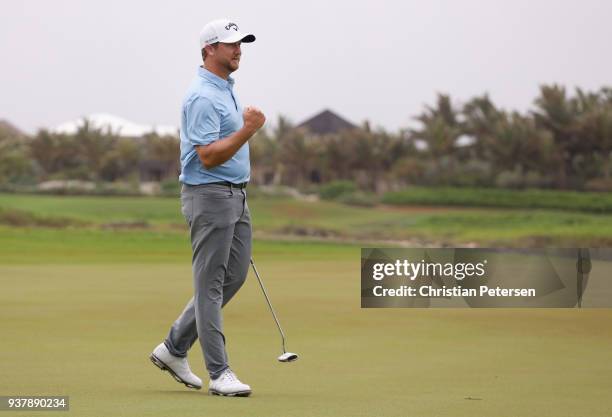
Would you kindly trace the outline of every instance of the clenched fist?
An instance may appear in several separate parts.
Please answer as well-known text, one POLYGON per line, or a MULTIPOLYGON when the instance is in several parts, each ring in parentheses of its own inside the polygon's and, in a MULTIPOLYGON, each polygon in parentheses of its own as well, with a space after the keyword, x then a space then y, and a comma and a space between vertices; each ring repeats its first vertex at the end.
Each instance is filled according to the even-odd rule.
POLYGON ((247 106, 244 110, 243 115, 244 123, 244 127, 253 132, 253 133, 262 127, 265 122, 265 116, 260 110, 255 107, 251 106, 247 106))

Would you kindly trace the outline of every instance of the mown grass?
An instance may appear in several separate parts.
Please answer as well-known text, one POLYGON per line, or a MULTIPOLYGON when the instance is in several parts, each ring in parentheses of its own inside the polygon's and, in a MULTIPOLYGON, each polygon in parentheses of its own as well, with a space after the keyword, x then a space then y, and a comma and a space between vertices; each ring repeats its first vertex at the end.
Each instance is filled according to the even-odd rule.
MULTIPOLYGON (((228 416, 311 417, 328 416, 387 417, 422 416, 485 417, 501 415, 529 417, 609 416, 610 410, 612 332, 606 331, 612 318, 612 310, 498 309, 494 310, 360 309, 360 239, 415 237, 452 239, 501 239, 515 244, 523 237, 573 238, 583 233, 586 241, 612 234, 612 217, 582 213, 528 210, 397 208, 362 209, 326 202, 308 203, 287 199, 251 199, 254 227, 267 233, 327 231, 346 238, 347 242, 254 239, 253 254, 288 338, 288 349, 300 353, 300 360, 292 364, 279 364, 275 358, 280 352, 280 338, 252 273, 234 300, 224 310, 224 325, 231 366, 255 391, 249 399, 219 398, 188 390, 150 364, 146 356, 160 342, 192 293, 190 245, 176 199, 29 196, 0 195, 5 224, 0 227, 0 324, 2 330, 0 392, 4 395, 70 395, 70 416, 228 416), (132 229, 106 228, 107 223, 147 223, 149 227, 132 229), (8 225, 17 218, 20 225, 8 225)), ((189 353, 191 368, 207 382, 201 350, 197 342, 189 353)), ((37 416, 55 416, 58 412, 36 412, 37 416)))
POLYGON ((109 197, 87 196, 62 196, 19 194, 0 194, 0 207, 6 209, 13 209, 31 213, 45 217, 65 217, 85 221, 100 223, 146 221, 154 224, 183 223, 180 211, 180 201, 176 198, 146 197, 109 197))
MULTIPOLYGON (((360 242, 390 240, 436 245, 525 246, 604 246, 612 244, 612 215, 561 210, 478 208, 421 206, 413 207, 380 206, 371 208, 353 207, 329 201, 307 202, 287 198, 270 198, 260 197, 249 199, 254 230, 257 236, 287 236, 323 238, 360 242)), ((59 227, 64 223, 66 227, 88 229, 112 228, 127 233, 130 228, 147 229, 160 239, 186 239, 186 229, 177 198, 121 197, 44 196, 0 194, 0 224, 36 227, 40 226, 59 227), (12 219, 26 219, 25 224, 11 223, 12 219)))
MULTIPOLYGON (((188 234, 174 231, 142 230, 109 230, 85 228, 20 228, 0 226, 0 264, 64 264, 101 263, 112 262, 117 264, 126 263, 191 263, 191 249, 188 234)), ((316 242, 257 240, 253 248, 254 255, 262 252, 274 257, 297 252, 305 259, 332 259, 336 256, 353 253, 359 256, 359 245, 338 245, 326 242, 316 242)))
POLYGON ((385 204, 402 205, 411 205, 415 204, 428 205, 479 207, 521 208, 526 209, 532 208, 590 212, 597 213, 612 213, 612 194, 608 193, 582 192, 543 190, 530 189, 526 190, 515 190, 443 187, 438 188, 413 187, 409 189, 385 194, 382 200, 385 204))
MULTIPOLYGON (((179 233, 164 234, 158 231, 118 231, 72 228, 4 228, 0 230, 0 323, 2 331, 0 392, 4 395, 70 395, 70 411, 61 415, 80 417, 108 416, 313 417, 331 416, 382 417, 473 417, 508 416, 602 417, 610 415, 612 333, 608 331, 612 310, 498 309, 494 310, 420 309, 360 309, 360 252, 357 246, 310 242, 254 241, 254 256, 288 338, 288 349, 300 353, 300 360, 289 365, 276 362, 281 341, 253 274, 233 301, 224 310, 224 326, 231 366, 255 390, 249 399, 211 397, 203 391, 190 391, 153 366, 146 357, 165 336, 170 326, 193 293, 188 241, 179 233)), ((197 341, 188 355, 192 370, 208 383, 201 350, 197 341)), ((36 412, 22 415, 56 416, 58 412, 36 412)))

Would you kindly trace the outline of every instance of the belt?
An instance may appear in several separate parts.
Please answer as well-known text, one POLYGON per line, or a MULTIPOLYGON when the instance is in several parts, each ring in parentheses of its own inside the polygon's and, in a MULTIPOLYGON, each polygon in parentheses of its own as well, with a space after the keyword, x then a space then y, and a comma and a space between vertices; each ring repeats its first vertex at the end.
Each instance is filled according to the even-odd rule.
POLYGON ((207 184, 222 185, 223 185, 235 188, 242 189, 246 188, 248 183, 249 182, 239 183, 237 184, 229 182, 230 181, 222 181, 218 182, 212 182, 207 184))

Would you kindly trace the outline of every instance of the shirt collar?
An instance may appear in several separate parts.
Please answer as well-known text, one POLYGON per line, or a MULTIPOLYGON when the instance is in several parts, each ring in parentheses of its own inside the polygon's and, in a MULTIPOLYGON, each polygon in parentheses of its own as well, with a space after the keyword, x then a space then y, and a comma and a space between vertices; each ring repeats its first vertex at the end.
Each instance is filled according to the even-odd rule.
POLYGON ((198 68, 198 75, 206 80, 211 82, 221 88, 227 88, 232 89, 234 82, 234 78, 230 77, 226 80, 220 77, 200 65, 198 68))

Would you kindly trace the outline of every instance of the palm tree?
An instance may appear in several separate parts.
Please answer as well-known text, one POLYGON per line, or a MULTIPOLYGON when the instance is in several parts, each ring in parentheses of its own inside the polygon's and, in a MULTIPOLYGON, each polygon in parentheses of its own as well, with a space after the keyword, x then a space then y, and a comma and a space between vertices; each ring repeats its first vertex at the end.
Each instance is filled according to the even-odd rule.
POLYGON ((33 169, 32 162, 28 156, 27 138, 16 131, 11 131, 0 124, 0 184, 19 182, 30 179, 33 173, 33 169))
POLYGON ((471 147, 476 158, 487 161, 490 160, 490 155, 486 153, 492 144, 494 147, 493 141, 498 124, 507 118, 507 114, 503 111, 498 109, 486 93, 485 95, 473 98, 464 105, 462 113, 464 118, 463 123, 463 132, 475 141, 471 147))
POLYGON ((578 96, 582 106, 582 111, 578 123, 578 130, 585 153, 596 153, 598 158, 602 161, 604 178, 610 179, 610 158, 612 150, 612 90, 603 88, 599 93, 584 94, 578 89, 578 96))
POLYGON ((137 175, 141 158, 141 146, 137 141, 132 138, 119 138, 113 147, 107 151, 101 161, 100 174, 101 179, 108 181, 114 181, 120 179, 126 179, 133 175, 137 175))
POLYGON ((540 88, 540 96, 535 99, 536 109, 533 113, 537 125, 551 132, 554 139, 554 158, 557 172, 556 181, 558 188, 568 188, 568 178, 572 171, 572 162, 580 147, 579 138, 577 134, 580 113, 584 111, 583 103, 578 100, 569 98, 564 87, 557 85, 549 86, 545 85, 540 88))
POLYGON ((79 168, 87 167, 79 151, 78 143, 75 139, 74 135, 56 134, 41 129, 30 142, 29 151, 31 157, 40 169, 42 178, 45 179, 55 174, 62 174, 66 177, 76 178, 76 174, 86 176, 78 179, 89 179, 88 174, 84 172, 79 172, 79 168))
POLYGON ((489 147, 495 156, 494 160, 497 167, 511 170, 517 168, 522 172, 528 171, 534 171, 546 174, 552 163, 550 155, 553 153, 554 143, 551 133, 538 127, 531 117, 521 115, 514 111, 512 114, 504 116, 496 125, 495 134, 497 141, 489 147))
POLYGON ((87 120, 86 120, 83 126, 78 129, 74 137, 75 143, 77 145, 78 153, 76 159, 81 168, 85 168, 85 171, 89 172, 88 179, 96 180, 100 179, 100 174, 105 154, 113 148, 118 138, 110 129, 105 130, 92 128, 87 120))
POLYGON ((177 178, 180 171, 179 163, 180 147, 180 142, 178 138, 174 136, 160 136, 153 132, 143 136, 144 152, 140 159, 146 180, 160 181, 171 178, 177 178))
POLYGON ((413 140, 423 140, 427 145, 427 152, 432 159, 438 173, 443 172, 442 159, 444 158, 448 159, 450 173, 454 172, 456 141, 463 133, 463 129, 461 123, 458 118, 458 113, 452 105, 449 95, 438 94, 437 102, 435 107, 426 106, 426 110, 416 118, 421 124, 421 129, 411 129, 408 136, 413 140))

